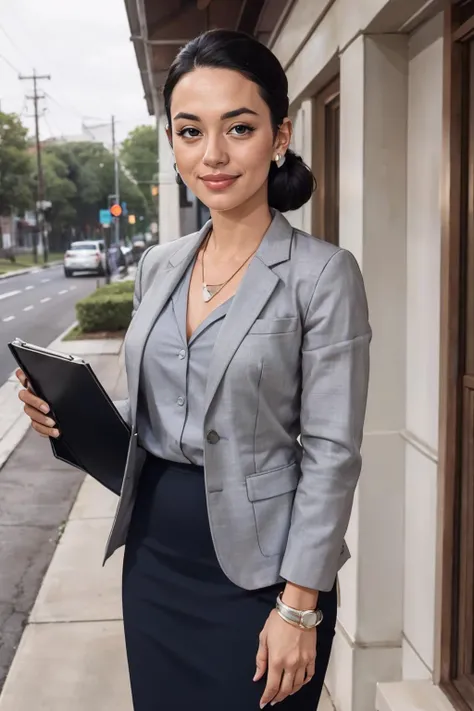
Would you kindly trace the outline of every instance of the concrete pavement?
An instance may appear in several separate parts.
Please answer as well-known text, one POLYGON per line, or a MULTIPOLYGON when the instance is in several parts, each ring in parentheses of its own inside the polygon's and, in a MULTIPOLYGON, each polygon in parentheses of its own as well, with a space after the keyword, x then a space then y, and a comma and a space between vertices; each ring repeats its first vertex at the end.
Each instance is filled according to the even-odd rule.
MULTIPOLYGON (((0 689, 9 668, 45 574, 67 521, 79 489, 85 477, 82 472, 53 458, 48 441, 39 437, 34 431, 30 431, 8 459, 0 471, 0 689)), ((127 388, 121 355, 90 355, 83 353, 112 397, 119 399, 126 396, 127 388)), ((19 411, 18 424, 24 433, 29 427, 29 420, 21 411, 21 404, 15 396, 19 411)), ((86 517, 87 512, 79 500, 78 517, 82 509, 86 517)), ((75 553, 71 564, 76 569, 75 553)), ((8 438, 1 439, 5 449, 8 438)), ((100 557, 100 547, 97 543, 97 553, 100 557)), ((67 343, 63 343, 63 350, 67 350, 67 343)), ((96 571, 103 572, 99 564, 96 571)), ((89 345, 83 342, 85 351, 89 345)), ((100 495, 97 499, 98 506, 101 500, 100 495)))
MULTIPOLYGON (((70 711, 97 709, 115 711, 131 711, 132 707, 127 672, 123 636, 120 594, 121 554, 117 555, 102 569, 102 556, 109 529, 112 523, 117 497, 86 476, 67 521, 46 575, 42 583, 34 605, 22 636, 20 618, 10 622, 11 634, 21 640, 0 698, 0 711, 46 710, 53 711, 66 708, 70 711)), ((84 353, 108 391, 115 399, 126 396, 126 379, 122 355, 91 355, 84 353)), ((38 472, 38 462, 29 462, 29 473, 25 471, 25 476, 36 477, 39 488, 44 484, 47 468, 64 479, 72 473, 77 478, 73 499, 83 475, 70 467, 61 465, 43 450, 37 457, 42 463, 38 472)), ((11 600, 19 584, 15 579, 0 592, 0 602, 4 593, 11 600)), ((27 446, 30 436, 20 446, 1 473, 0 483, 6 469, 27 446)), ((62 350, 67 350, 69 343, 62 343, 62 350)), ((5 567, 0 560, 0 570, 5 572, 5 567)), ((51 519, 51 510, 44 515, 51 519)), ((83 351, 89 345, 83 342, 83 351)))

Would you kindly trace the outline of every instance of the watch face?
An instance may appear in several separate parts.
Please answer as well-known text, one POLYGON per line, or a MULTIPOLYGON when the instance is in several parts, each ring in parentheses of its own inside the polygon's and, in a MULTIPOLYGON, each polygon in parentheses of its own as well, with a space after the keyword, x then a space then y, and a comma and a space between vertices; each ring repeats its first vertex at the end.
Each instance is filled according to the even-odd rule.
POLYGON ((312 612, 306 612, 303 616, 302 622, 305 627, 314 627, 316 624, 318 618, 316 612, 310 611, 312 612))

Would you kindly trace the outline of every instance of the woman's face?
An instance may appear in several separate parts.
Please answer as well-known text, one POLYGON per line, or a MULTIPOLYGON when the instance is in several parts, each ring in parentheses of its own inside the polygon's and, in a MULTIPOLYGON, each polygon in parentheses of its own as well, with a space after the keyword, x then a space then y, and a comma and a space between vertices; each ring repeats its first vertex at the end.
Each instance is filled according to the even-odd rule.
POLYGON ((236 71, 214 68, 198 68, 183 77, 175 87, 171 100, 171 115, 172 125, 168 129, 168 137, 172 145, 178 170, 183 180, 197 197, 212 210, 225 211, 234 209, 260 194, 263 200, 267 201, 267 182, 270 163, 277 153, 284 154, 291 139, 291 122, 286 118, 276 137, 273 133, 269 108, 260 95, 257 85, 236 71))

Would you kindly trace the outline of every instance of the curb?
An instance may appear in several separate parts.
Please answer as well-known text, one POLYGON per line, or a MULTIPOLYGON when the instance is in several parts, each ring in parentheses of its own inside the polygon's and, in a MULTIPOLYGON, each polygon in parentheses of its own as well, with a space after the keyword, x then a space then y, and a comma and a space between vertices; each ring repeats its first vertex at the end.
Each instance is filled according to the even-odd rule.
POLYGON ((14 277, 31 273, 40 269, 47 269, 53 267, 59 266, 63 263, 61 261, 51 262, 52 263, 34 265, 34 267, 12 271, 4 274, 0 274, 0 280, 2 280, 14 277))
POLYGON ((76 321, 48 346, 51 350, 80 357, 85 357, 93 355, 119 355, 123 345, 123 339, 119 338, 101 339, 88 339, 67 341, 61 340, 79 323, 76 321))

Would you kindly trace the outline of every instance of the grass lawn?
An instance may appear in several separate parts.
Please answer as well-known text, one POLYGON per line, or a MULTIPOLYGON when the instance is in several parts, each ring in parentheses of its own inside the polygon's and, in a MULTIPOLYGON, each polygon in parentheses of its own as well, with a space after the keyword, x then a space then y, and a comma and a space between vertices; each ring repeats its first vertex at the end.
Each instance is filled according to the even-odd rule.
MULTIPOLYGON (((21 254, 16 258, 16 262, 13 263, 5 259, 0 259, 0 274, 32 267, 36 266, 34 262, 32 254, 21 254)), ((51 252, 49 255, 48 262, 62 261, 64 254, 51 252)), ((41 267, 44 263, 42 257, 38 256, 38 262, 37 266, 41 267)))
POLYGON ((126 332, 125 330, 110 332, 111 331, 91 332, 84 332, 78 325, 71 329, 63 339, 65 341, 85 340, 106 339, 123 339, 126 332))

